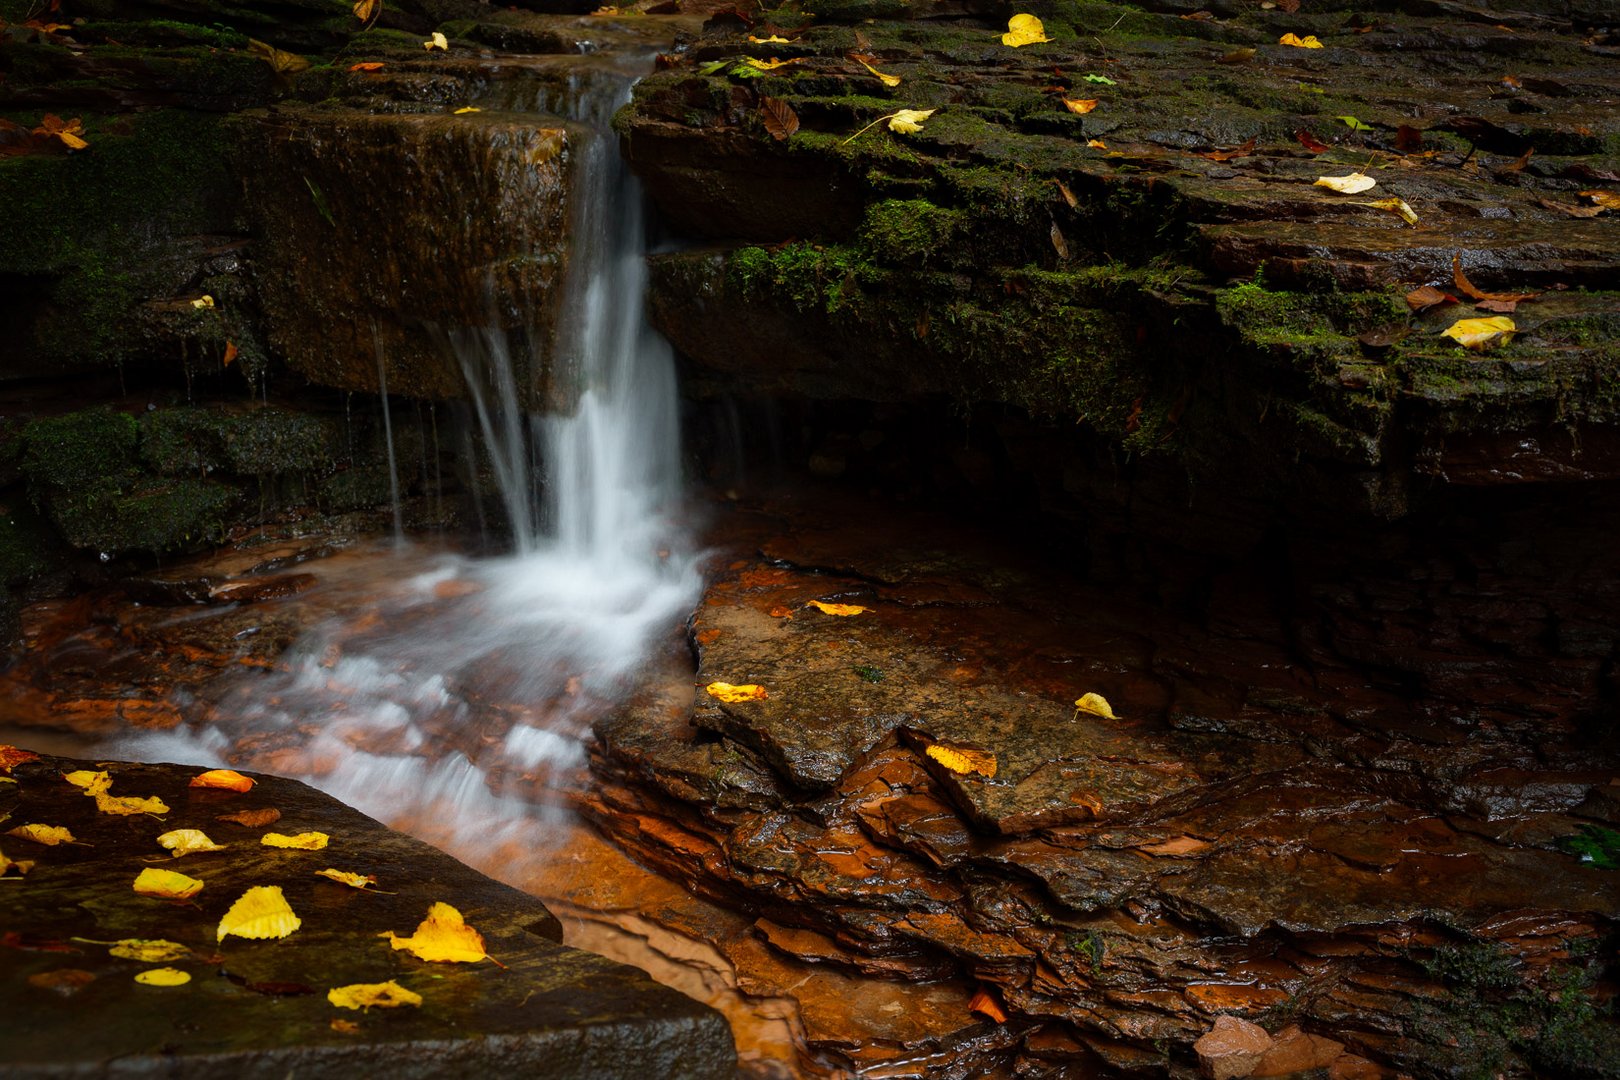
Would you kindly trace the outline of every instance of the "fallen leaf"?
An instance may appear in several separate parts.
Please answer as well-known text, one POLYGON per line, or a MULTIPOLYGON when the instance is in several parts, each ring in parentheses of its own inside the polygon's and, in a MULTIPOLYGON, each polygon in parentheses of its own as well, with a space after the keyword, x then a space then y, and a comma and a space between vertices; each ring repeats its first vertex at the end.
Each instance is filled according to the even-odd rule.
POLYGON ((1589 199, 1597 206, 1604 210, 1612 211, 1620 210, 1620 193, 1603 190, 1584 190, 1579 192, 1581 196, 1589 199))
POLYGON ((971 999, 968 1006, 969 1012, 981 1015, 996 1023, 1005 1023, 1008 1017, 995 999, 988 991, 981 989, 971 999))
POLYGON ((276 808, 263 808, 262 809, 244 810, 231 814, 217 815, 215 820, 233 823, 252 828, 260 827, 272 824, 280 819, 282 813, 276 808))
POLYGON ((1290 32, 1283 35, 1279 40, 1278 44, 1309 49, 1320 49, 1324 47, 1315 36, 1311 35, 1301 38, 1290 32))
POLYGON ((777 43, 790 43, 789 39, 774 34, 763 38, 752 35, 748 35, 748 40, 752 43, 756 44, 777 43))
POLYGON ((33 134, 56 138, 70 149, 77 150, 88 148, 88 143, 79 136, 83 129, 81 117, 65 121, 53 114, 46 113, 43 118, 40 125, 33 129, 33 134))
POLYGON ((330 1029, 336 1032, 346 1034, 358 1034, 362 1028, 355 1022, 340 1018, 335 1018, 331 1020, 329 1025, 330 1029))
POLYGON ((953 772, 965 775, 976 774, 992 779, 997 773, 997 757, 993 751, 961 747, 953 747, 937 743, 926 748, 926 756, 938 762, 953 772))
POLYGON ((134 976, 134 981, 144 985, 167 987, 183 985, 191 981, 191 974, 172 967, 163 967, 144 971, 134 976))
POLYGON ((65 968, 30 975, 27 980, 30 985, 40 989, 52 990, 64 996, 70 996, 95 980, 97 975, 81 969, 65 968))
POLYGON ((226 846, 215 843, 201 831, 196 829, 179 829, 167 832, 158 836, 157 841, 161 846, 171 851, 173 857, 177 858, 189 854, 224 850, 226 846))
POLYGON ((301 921, 288 904, 279 886, 254 886, 245 891, 221 920, 217 929, 217 940, 222 941, 228 934, 251 939, 284 938, 299 928, 301 921))
POLYGON ((1560 212, 1572 217, 1586 219, 1592 218, 1605 212, 1605 206, 1583 206, 1562 203, 1546 198, 1539 198, 1537 203, 1546 208, 1560 212))
POLYGON ((255 785, 255 780, 233 770, 220 770, 206 771, 191 779, 188 786, 195 788, 207 788, 231 790, 245 793, 255 785))
POLYGON ((1369 189, 1376 186, 1376 180, 1359 172, 1354 172, 1342 177, 1321 176, 1315 181, 1313 186, 1321 186, 1342 194, 1355 194, 1369 189))
POLYGON ((764 687, 753 684, 745 684, 735 685, 719 681, 708 684, 705 688, 710 695, 725 703, 734 703, 762 700, 768 698, 768 693, 764 687))
POLYGON ((1510 314, 1516 311, 1517 301, 1487 300, 1480 301, 1474 305, 1476 309, 1495 313, 1510 314))
POLYGON ((142 869, 131 887, 136 893, 162 899, 188 899, 204 889, 205 882, 174 871, 151 868, 142 869))
POLYGON ((890 130, 899 133, 915 133, 921 130, 922 124, 937 110, 933 109, 924 110, 902 109, 889 118, 888 123, 890 130))
POLYGON ((1236 64, 1249 62, 1255 57, 1257 50, 1253 47, 1243 47, 1234 49, 1219 57, 1217 62, 1224 64, 1236 64))
POLYGON ((422 42, 423 48, 429 51, 434 49, 438 49, 442 51, 447 51, 448 47, 448 41, 444 34, 436 31, 432 33, 430 40, 422 42))
POLYGON ((359 62, 350 66, 348 70, 351 72, 374 72, 382 69, 386 66, 384 62, 359 62))
POLYGON ((1119 719, 1113 712, 1109 703, 1103 696, 1094 692, 1087 692, 1074 702, 1077 716, 1079 712, 1083 712, 1113 720, 1119 719))
POLYGON ((1209 842, 1190 836, 1184 835, 1154 843, 1139 846, 1138 850, 1155 856, 1180 857, 1201 851, 1211 846, 1209 842))
POLYGON ((760 99, 760 113, 762 122, 771 136, 778 141, 785 141, 799 129, 800 123, 798 116, 785 100, 763 95, 760 99))
POLYGON ((1095 110, 1099 104, 1099 99, 1077 99, 1061 98, 1062 102, 1069 112, 1080 115, 1085 115, 1095 110))
MULTIPOLYGON (((1371 329, 1357 335, 1356 340, 1364 346, 1373 351, 1382 351, 1408 336, 1412 328, 1404 322, 1371 329)), ((1341 384, 1348 386, 1366 386, 1365 382, 1357 379, 1352 375, 1341 374, 1341 384)))
POLYGON ((25 876, 35 865, 35 860, 12 860, 0 852, 0 878, 15 870, 17 877, 25 876))
POLYGON ((768 613, 770 617, 791 620, 793 614, 792 609, 780 605, 776 605, 771 608, 768 613))
POLYGON ((1100 139, 1090 139, 1087 143, 1088 148, 1102 149, 1105 150, 1107 149, 1106 143, 1100 139))
POLYGON ((1396 213, 1408 224, 1415 227, 1419 222, 1418 214, 1400 197, 1391 197, 1385 199, 1365 204, 1370 207, 1390 211, 1396 213))
POLYGON ((1021 13, 1013 15, 1009 20, 1007 33, 1002 36, 1001 40, 1004 45, 1016 48, 1031 44, 1050 42, 1044 33, 1044 27, 1040 19, 1031 14, 1021 13))
POLYGON ((1312 153, 1321 153, 1327 151, 1330 147, 1313 136, 1308 130, 1298 129, 1294 134, 1294 138, 1299 144, 1312 153))
POLYGON ((436 901, 410 938, 402 938, 390 931, 380 935, 389 938, 393 948, 409 951, 420 959, 432 962, 478 962, 487 956, 482 936, 474 929, 466 924, 461 913, 451 905, 436 901))
POLYGON ((1372 126, 1365 123, 1353 116, 1345 115, 1334 117, 1353 130, 1358 131, 1369 131, 1373 130, 1372 126))
POLYGON ((328 834, 316 831, 308 831, 293 835, 274 833, 266 833, 260 838, 261 845, 279 848, 307 850, 321 850, 327 847, 330 839, 328 834))
POLYGON ((863 606, 855 605, 828 603, 817 600, 808 601, 805 606, 815 608, 824 614, 832 616, 848 617, 867 612, 869 609, 863 606))
POLYGON ((901 77, 881 72, 865 59, 859 56, 852 57, 885 85, 892 88, 899 85, 902 81, 901 77))
POLYGON ((368 886, 376 883, 375 875, 365 875, 328 868, 315 872, 316 875, 356 889, 364 889, 368 886))
POLYGON ((214 297, 206 294, 191 301, 191 306, 196 309, 211 309, 215 307, 214 297))
POLYGON ((353 4, 352 11, 355 17, 363 23, 369 22, 379 14, 382 6, 382 0, 358 0, 353 4))
POLYGON ((1225 162, 1239 157, 1252 155, 1257 141, 1257 137, 1250 137, 1247 141, 1237 147, 1225 150, 1198 153, 1194 155, 1218 162, 1225 162))
MULTIPOLYGON (((391 980, 381 984, 353 984, 329 990, 327 998, 335 1006, 350 1009, 368 1009, 372 1007, 393 1008, 405 1005, 416 1007, 422 1005, 423 997, 391 980)), ((340 1029, 335 1026, 341 1021, 333 1020, 334 1029, 353 1033, 359 1029, 354 1027, 340 1029)))
POLYGON ((744 59, 743 64, 759 71, 769 71, 774 70, 797 63, 802 62, 803 58, 793 58, 782 60, 773 57, 768 60, 753 58, 744 59))
POLYGON ((1515 161, 1503 167, 1498 171, 1509 173, 1517 173, 1522 171, 1527 165, 1534 154, 1534 147, 1530 147, 1525 150, 1515 161))
POLYGON ((478 113, 482 111, 480 107, 464 106, 454 110, 452 115, 464 115, 474 113, 478 113))
POLYGON ((227 341, 223 354, 222 362, 222 366, 229 366, 239 354, 239 350, 232 341, 227 341))
POLYGON ((1301 4, 1301 0, 1275 0, 1275 6, 1285 12, 1291 14, 1297 12, 1301 4))
POLYGON ((1421 131, 1409 125, 1402 124, 1397 127, 1395 139, 1396 150, 1404 154, 1419 152, 1423 150, 1423 140, 1421 131))
POLYGON ((0 745, 0 770, 9 773, 16 765, 37 759, 41 756, 34 752, 20 749, 11 745, 0 745))
POLYGON ((6 835, 14 836, 47 846, 54 846, 64 843, 77 843, 69 828, 39 824, 29 824, 16 827, 8 831, 6 835))
POLYGON ((1087 74, 1081 77, 1084 82, 1102 85, 1117 85, 1116 81, 1106 76, 1095 74, 1087 74))
POLYGON ((1049 237, 1055 251, 1061 261, 1068 261, 1070 253, 1066 240, 1057 223, 1053 221, 1050 227, 1049 237))
POLYGON ((1431 286, 1421 286, 1405 294, 1405 299, 1412 311, 1422 311, 1435 306, 1446 303, 1458 303, 1457 298, 1431 286))
POLYGON ((1459 320, 1442 332, 1441 336, 1451 337, 1465 348, 1481 351, 1499 338, 1504 342, 1510 339, 1516 329, 1514 321, 1503 314, 1487 318, 1459 320))
POLYGON ((1057 187, 1066 204, 1072 209, 1078 209, 1079 204, 1075 195, 1062 180, 1053 177, 1053 182, 1057 187))
POLYGON ((151 963, 187 959, 192 955, 192 950, 181 944, 159 939, 124 939, 114 943, 109 949, 109 954, 114 957, 136 960, 151 963))
POLYGON ((293 74, 308 69, 312 63, 304 57, 278 49, 262 41, 248 39, 249 50, 267 64, 275 75, 293 74))
POLYGON ((105 792, 110 788, 112 780, 109 774, 104 771, 78 770, 64 775, 63 779, 70 783, 83 789, 86 796, 94 796, 105 792))
POLYGON ((158 797, 116 797, 106 793, 95 794, 96 805, 99 811, 110 815, 127 816, 138 814, 162 815, 168 813, 169 807, 158 797))
POLYGON ((1528 293, 1501 293, 1489 292, 1479 289, 1470 282, 1463 272, 1459 254, 1454 254, 1453 267, 1453 278, 1455 286, 1465 295, 1474 300, 1521 301, 1533 299, 1541 295, 1540 291, 1528 293))

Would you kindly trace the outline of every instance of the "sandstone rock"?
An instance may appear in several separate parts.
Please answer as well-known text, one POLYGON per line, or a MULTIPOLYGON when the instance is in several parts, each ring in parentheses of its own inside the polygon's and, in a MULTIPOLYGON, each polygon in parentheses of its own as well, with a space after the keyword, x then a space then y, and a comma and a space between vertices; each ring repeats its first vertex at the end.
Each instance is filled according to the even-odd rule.
POLYGON ((1199 1057, 1201 1071, 1212 1080, 1234 1080, 1252 1075, 1267 1051, 1272 1047, 1273 1041, 1270 1035, 1258 1025, 1234 1016, 1223 1014, 1217 1018, 1211 1030, 1196 1041, 1192 1047, 1199 1057))
POLYGON ((1296 1026, 1291 1026, 1278 1033, 1251 1075, 1257 1077, 1284 1076, 1330 1066, 1343 1054, 1343 1043, 1306 1033, 1296 1026))

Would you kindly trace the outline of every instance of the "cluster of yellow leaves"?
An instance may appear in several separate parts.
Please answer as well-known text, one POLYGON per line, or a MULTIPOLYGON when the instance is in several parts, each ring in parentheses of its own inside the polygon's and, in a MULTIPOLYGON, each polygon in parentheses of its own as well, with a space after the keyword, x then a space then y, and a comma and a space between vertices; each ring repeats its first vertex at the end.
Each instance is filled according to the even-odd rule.
POLYGON ((706 692, 722 702, 729 703, 764 700, 769 696, 765 688, 755 684, 743 684, 735 685, 724 682, 717 681, 709 684, 705 687, 706 692))
POLYGON ((179 829, 170 831, 156 837, 159 845, 170 851, 172 857, 176 858, 193 853, 225 850, 225 846, 216 843, 200 830, 194 829, 179 829))
POLYGON ((266 833, 261 838, 261 845, 281 848, 307 850, 321 850, 327 847, 330 838, 327 834, 316 831, 308 831, 293 835, 274 833, 266 833))
POLYGON ((422 960, 433 962, 478 962, 488 956, 481 934, 466 924, 459 910, 446 903, 436 901, 411 937, 401 937, 389 930, 380 935, 390 940, 394 949, 408 951, 422 960))
POLYGON ((163 967, 145 971, 134 976, 134 981, 144 985, 167 987, 183 985, 191 980, 191 974, 172 967, 163 967))
POLYGON ((806 606, 814 608, 827 615, 844 617, 857 615, 870 610, 863 606, 855 605, 828 603, 817 600, 808 601, 806 606))
POLYGON ((1445 330, 1441 332, 1441 336, 1450 337, 1463 347, 1482 352, 1489 344, 1508 342, 1516 331, 1516 326, 1512 319, 1503 314, 1495 317, 1458 320, 1445 330))
POLYGON ((1324 47, 1313 34, 1302 38, 1290 32, 1281 36, 1278 43, 1284 45, 1309 49, 1320 49, 1324 47))
POLYGON ((110 775, 104 771, 78 770, 63 776, 68 782, 84 789, 86 795, 95 799, 99 810, 104 813, 123 816, 144 813, 158 815, 168 812, 169 808, 159 797, 114 797, 109 792, 112 781, 110 775))
POLYGON ((1119 719, 1113 712, 1109 703, 1102 695, 1092 692, 1087 692, 1074 702, 1076 709, 1076 718, 1081 711, 1112 720, 1119 719))
POLYGON ((951 747, 944 744, 935 744, 928 747, 925 752, 927 757, 940 763, 953 772, 964 775, 977 774, 992 779, 997 773, 997 757, 993 751, 960 747, 951 747))
POLYGON ((218 769, 206 771, 191 779, 188 785, 193 788, 208 788, 229 790, 246 793, 256 784, 254 780, 233 770, 218 769))
POLYGON ((64 843, 78 843, 68 828, 38 824, 29 824, 16 827, 8 831, 6 835, 14 836, 47 846, 54 846, 64 843))
POLYGON ((1009 20, 1007 32, 1000 38, 1004 45, 1015 48, 1038 43, 1046 43, 1052 40, 1044 34, 1044 27, 1040 19, 1033 15, 1025 13, 1014 14, 1009 20))
POLYGON ((181 900, 190 898, 202 890, 206 884, 202 881, 174 871, 151 868, 142 869, 132 886, 136 893, 157 898, 181 900))
POLYGON ((292 910, 279 886, 254 886, 245 891, 227 912, 218 925, 216 940, 222 941, 228 934, 251 939, 283 938, 297 930, 302 922, 292 910))
POLYGON ((330 1003, 338 1007, 350 1009, 368 1009, 372 1007, 392 1008, 407 1005, 415 1007, 421 1005, 423 1000, 421 996, 390 980, 379 984, 354 984, 330 989, 327 996, 330 1003))

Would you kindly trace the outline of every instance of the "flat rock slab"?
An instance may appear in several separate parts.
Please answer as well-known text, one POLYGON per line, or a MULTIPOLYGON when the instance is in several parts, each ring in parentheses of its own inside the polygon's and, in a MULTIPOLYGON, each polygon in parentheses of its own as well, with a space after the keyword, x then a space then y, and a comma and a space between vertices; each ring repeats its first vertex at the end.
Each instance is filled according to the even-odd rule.
POLYGON ((0 1014, 12 1019, 0 1052, 0 1071, 9 1077, 185 1075, 189 1077, 316 1077, 390 1074, 399 1077, 486 1075, 723 1077, 736 1069, 731 1037, 721 1014, 654 982, 640 971, 560 944, 559 923, 541 903, 296 781, 263 775, 248 793, 188 787, 196 767, 42 757, 15 765, 0 790, 0 820, 5 831, 27 824, 65 826, 79 842, 47 847, 13 835, 0 836, 0 853, 35 864, 20 879, 12 866, 0 883, 0 1014), (435 902, 451 903, 482 936, 494 963, 430 963, 390 947, 386 931, 409 937, 435 902), (249 887, 279 885, 302 925, 280 940, 216 939, 220 919, 249 887), (158 796, 169 808, 165 815, 109 815, 61 776, 76 769, 105 769, 115 796, 158 796), (328 1002, 329 988, 391 980, 422 996, 421 1006, 351 1011, 328 1002), (147 867, 178 871, 206 883, 190 901, 168 901, 134 893, 133 880, 147 867), (129 938, 173 941, 191 951, 185 959, 151 963, 111 956, 110 945, 129 938), (200 829, 226 850, 171 858, 155 838, 180 827, 200 829), (262 834, 326 832, 330 846, 319 851, 264 847, 262 834), (190 981, 174 988, 137 984, 134 975, 164 965, 189 973, 190 981), (267 808, 280 810, 280 820, 257 828, 220 820, 220 815, 267 808), (376 887, 362 891, 316 876, 329 867, 376 877, 376 887))

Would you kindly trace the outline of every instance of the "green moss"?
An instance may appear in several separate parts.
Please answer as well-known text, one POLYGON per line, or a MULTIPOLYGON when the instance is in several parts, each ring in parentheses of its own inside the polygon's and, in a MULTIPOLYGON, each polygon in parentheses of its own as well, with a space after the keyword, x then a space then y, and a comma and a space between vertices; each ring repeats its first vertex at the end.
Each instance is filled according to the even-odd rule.
POLYGON ((25 427, 22 469, 36 491, 85 489, 109 481, 118 481, 130 476, 134 464, 139 425, 131 415, 109 409, 96 409, 61 416, 35 419, 25 427))
POLYGON ((26 501, 19 499, 0 504, 0 585, 17 585, 38 577, 54 568, 60 561, 60 544, 47 523, 26 501))
POLYGON ((80 493, 54 495, 47 501, 52 519, 67 540, 76 547, 105 552, 139 551, 161 553, 197 548, 222 541, 228 512, 241 496, 237 488, 201 480, 177 479, 145 484, 125 492, 105 482, 80 493))
POLYGON ((859 234, 859 241, 878 262, 896 265, 924 265, 954 245, 963 231, 962 212, 942 208, 922 199, 888 200, 868 206, 859 234))

